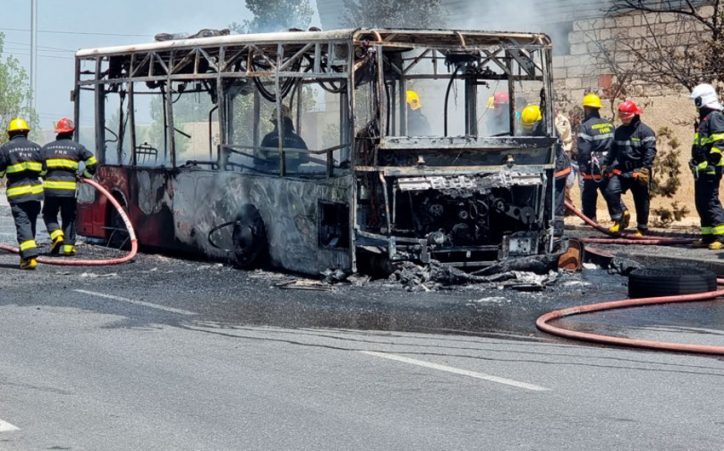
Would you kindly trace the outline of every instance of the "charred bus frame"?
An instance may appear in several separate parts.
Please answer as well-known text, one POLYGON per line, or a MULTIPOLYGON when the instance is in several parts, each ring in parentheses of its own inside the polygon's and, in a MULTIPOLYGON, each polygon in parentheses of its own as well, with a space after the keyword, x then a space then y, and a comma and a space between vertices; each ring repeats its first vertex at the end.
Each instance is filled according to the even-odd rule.
MULTIPOLYGON (((274 265, 311 274, 332 267, 356 272, 359 258, 426 261, 433 258, 458 266, 482 266, 509 256, 552 252, 552 178, 555 154, 552 121, 546 121, 544 136, 521 136, 516 129, 516 83, 537 80, 544 117, 552 118, 551 42, 544 34, 484 32, 356 29, 324 32, 296 32, 224 36, 82 50, 76 53, 75 118, 80 130, 84 127, 81 95, 93 94, 94 144, 101 165, 98 178, 127 206, 142 245, 200 252, 214 259, 232 256, 239 264, 250 267, 266 255, 274 265), (274 103, 279 137, 285 136, 284 108, 296 109, 296 129, 301 125, 303 86, 317 85, 339 100, 338 145, 310 150, 290 149, 281 138, 276 149, 260 146, 260 113, 263 102, 274 103), (179 164, 178 135, 190 136, 174 124, 174 97, 190 91, 207 92, 213 106, 208 113, 208 160, 192 159, 179 164), (422 83, 426 80, 442 80, 447 84, 443 131, 423 136, 406 136, 408 110, 404 100, 410 83, 422 83), (160 166, 142 166, 142 159, 160 149, 139 140, 134 103, 141 87, 158 90, 162 101, 164 161, 160 166), (497 136, 481 136, 479 131, 480 103, 476 98, 478 86, 504 80, 509 100, 508 130, 497 136), (252 95, 250 145, 234 144, 235 97, 252 95), (453 136, 448 131, 448 96, 454 83, 464 92, 464 132, 453 136), (120 96, 118 128, 110 131, 106 101, 112 95, 120 96), (259 165, 259 152, 275 152, 277 165, 259 165), (307 163, 290 167, 290 159, 301 152, 307 163), (363 102, 368 115, 363 121, 356 116, 363 102), (431 69, 424 73, 413 72, 422 61, 431 69), (212 128, 217 127, 220 143, 212 144, 212 128), (108 135, 116 136, 114 153, 108 135), (287 99, 296 95, 294 106, 287 99)), ((113 232, 113 212, 92 192, 81 190, 79 231, 86 236, 108 238, 113 232)))

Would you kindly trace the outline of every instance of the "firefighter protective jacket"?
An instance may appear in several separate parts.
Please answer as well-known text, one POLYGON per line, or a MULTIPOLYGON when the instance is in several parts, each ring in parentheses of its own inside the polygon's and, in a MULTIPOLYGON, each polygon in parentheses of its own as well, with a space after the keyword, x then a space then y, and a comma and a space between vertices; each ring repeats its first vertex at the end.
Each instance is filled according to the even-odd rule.
POLYGON ((14 204, 32 201, 39 201, 43 199, 43 185, 39 177, 43 169, 43 165, 40 150, 40 146, 30 141, 25 136, 17 135, 0 147, 0 177, 7 175, 7 188, 6 192, 9 203, 14 204))
POLYGON ((698 167, 700 172, 715 172, 715 167, 720 166, 724 166, 724 159, 722 159, 722 149, 724 149, 724 113, 714 110, 702 110, 702 115, 692 147, 692 159, 698 167))
POLYGON ((585 175, 600 175, 600 168, 610 149, 614 134, 613 133, 614 128, 611 123, 603 119, 597 114, 593 114, 586 118, 580 127, 577 142, 577 161, 581 172, 585 175))
POLYGON ((74 197, 76 190, 76 174, 80 166, 80 162, 85 162, 85 169, 83 175, 90 178, 95 172, 97 162, 93 154, 82 145, 68 138, 61 138, 44 146, 41 151, 42 158, 47 172, 44 176, 45 195, 52 197, 74 197))
MULTIPOLYGON (((564 150, 563 143, 558 133, 557 129, 555 129, 556 137, 557 139, 554 145, 555 147, 555 178, 560 179, 566 177, 571 171, 571 161, 568 155, 564 150)), ((532 133, 532 136, 546 136, 546 129, 545 122, 541 120, 535 126, 532 133)))
POLYGON ((639 117, 635 117, 629 125, 622 125, 616 128, 614 132, 614 139, 609 152, 605 159, 605 165, 625 172, 629 172, 639 168, 646 168, 651 169, 655 157, 657 152, 656 147, 656 137, 654 131, 642 122, 639 117))

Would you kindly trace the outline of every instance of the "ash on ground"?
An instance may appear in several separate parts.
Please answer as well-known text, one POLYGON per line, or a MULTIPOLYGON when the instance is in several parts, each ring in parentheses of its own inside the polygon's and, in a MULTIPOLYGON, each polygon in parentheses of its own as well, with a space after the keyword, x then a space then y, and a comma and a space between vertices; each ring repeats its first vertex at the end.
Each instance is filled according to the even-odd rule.
POLYGON ((548 264, 541 263, 538 259, 526 266, 521 262, 509 262, 489 267, 484 270, 471 273, 433 261, 423 266, 410 262, 397 263, 394 271, 387 280, 401 284, 407 291, 420 292, 433 291, 446 288, 469 285, 485 285, 491 287, 508 288, 526 291, 539 291, 556 282, 558 275, 548 264), (530 270, 522 270, 526 267, 530 270))

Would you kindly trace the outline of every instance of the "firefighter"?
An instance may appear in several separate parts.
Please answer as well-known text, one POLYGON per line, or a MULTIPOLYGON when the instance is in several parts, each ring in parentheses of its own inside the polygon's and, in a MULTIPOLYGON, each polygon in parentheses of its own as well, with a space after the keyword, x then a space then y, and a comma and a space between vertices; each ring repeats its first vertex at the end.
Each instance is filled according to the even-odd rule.
POLYGON ((692 90, 691 96, 699 112, 699 117, 692 147, 692 158, 690 164, 695 180, 695 205, 701 221, 701 238, 693 243, 693 247, 707 247, 712 250, 721 250, 724 246, 724 213, 719 197, 719 186, 722 175, 724 140, 724 120, 723 107, 713 86, 708 84, 700 84, 692 90))
MULTIPOLYGON (((287 170, 296 171, 299 167, 299 165, 308 161, 308 157, 307 153, 308 147, 304 141, 295 131, 290 109, 286 105, 282 105, 280 110, 283 127, 283 149, 290 150, 285 156, 287 170)), ((275 169, 279 167, 279 155, 278 151, 279 139, 279 127, 277 121, 277 110, 275 107, 269 120, 274 125, 274 129, 263 137, 260 147, 267 148, 262 150, 261 155, 267 164, 265 166, 270 169, 275 169)))
MULTIPOLYGON (((555 168, 554 179, 555 177, 554 192, 554 236, 561 237, 564 231, 565 197, 566 180, 571 171, 570 159, 564 150, 561 139, 557 136, 557 140, 555 145, 556 151, 555 168)), ((545 136, 546 132, 541 108, 537 105, 528 105, 521 112, 521 122, 523 130, 523 135, 532 136, 545 136)), ((550 185, 546 190, 547 197, 550 192, 550 185)), ((550 205, 551 201, 547 201, 546 206, 550 205)))
MULTIPOLYGON (((594 93, 589 93, 584 96, 582 103, 584 114, 583 121, 580 126, 577 138, 577 161, 582 180, 581 191, 581 201, 583 214, 596 222, 597 210, 598 191, 605 197, 605 191, 609 181, 608 177, 605 177, 601 170, 603 162, 610 149, 614 134, 614 127, 610 122, 602 118, 599 111, 602 106, 600 97, 594 93)), ((622 218, 625 228, 630 217, 628 212, 625 208, 622 218)), ((609 213, 613 218, 613 213, 610 203, 608 207, 609 213)))
POLYGON ((39 145, 27 139, 30 129, 26 121, 21 118, 15 118, 10 121, 7 130, 9 141, 0 147, 0 177, 7 176, 7 186, 6 193, 15 224, 20 253, 20 269, 35 269, 39 252, 35 238, 37 217, 40 212, 43 195, 43 184, 39 177, 43 169, 39 145))
POLYGON ((430 126, 428 121, 421 110, 422 107, 419 95, 416 91, 410 90, 406 90, 406 98, 408 121, 407 136, 424 136, 430 134, 430 126))
POLYGON ((77 207, 76 194, 76 178, 82 161, 85 166, 82 176, 88 178, 92 177, 96 169, 97 161, 93 154, 82 145, 72 140, 72 136, 75 129, 73 121, 68 118, 62 118, 53 125, 57 140, 45 145, 40 152, 46 171, 44 178, 45 200, 42 211, 43 219, 51 239, 51 254, 55 255, 62 252, 63 256, 72 256, 76 254, 75 244, 76 236, 75 224, 77 207), (62 228, 58 221, 59 212, 62 222, 62 228))
POLYGON ((488 116, 486 123, 486 131, 488 136, 506 134, 510 134, 510 119, 509 104, 510 102, 508 93, 503 91, 498 91, 488 98, 487 107, 491 112, 488 116))
POLYGON ((641 121, 640 116, 643 112, 634 101, 628 100, 618 105, 618 114, 622 124, 614 130, 614 139, 609 152, 604 161, 604 172, 609 173, 610 178, 604 194, 611 210, 614 223, 608 230, 612 233, 619 233, 625 229, 627 221, 623 217, 624 212, 621 201, 621 194, 631 190, 634 200, 637 218, 637 229, 634 235, 643 236, 648 232, 649 200, 649 191, 652 167, 656 154, 656 136, 653 130, 641 121))

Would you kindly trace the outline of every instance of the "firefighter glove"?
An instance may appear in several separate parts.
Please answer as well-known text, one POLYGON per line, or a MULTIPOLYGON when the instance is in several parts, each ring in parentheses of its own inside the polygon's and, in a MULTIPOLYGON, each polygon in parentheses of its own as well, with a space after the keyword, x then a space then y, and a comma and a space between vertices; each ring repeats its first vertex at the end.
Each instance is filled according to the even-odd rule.
POLYGON ((707 159, 710 164, 714 166, 717 166, 720 162, 722 158, 722 153, 720 152, 722 151, 717 148, 713 147, 709 154, 707 159))
POLYGON ((650 179, 650 169, 648 168, 638 168, 633 171, 634 176, 638 181, 641 185, 648 186, 650 179))

